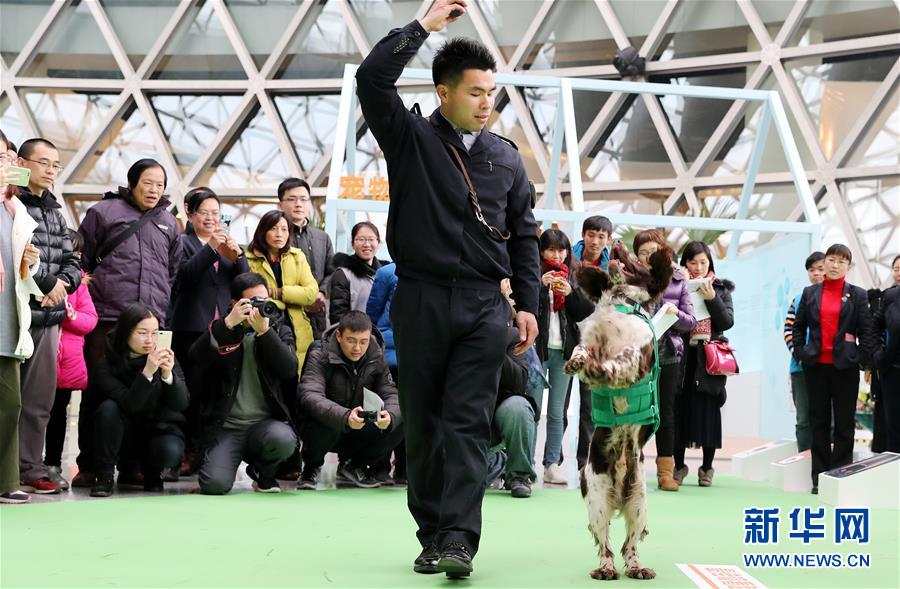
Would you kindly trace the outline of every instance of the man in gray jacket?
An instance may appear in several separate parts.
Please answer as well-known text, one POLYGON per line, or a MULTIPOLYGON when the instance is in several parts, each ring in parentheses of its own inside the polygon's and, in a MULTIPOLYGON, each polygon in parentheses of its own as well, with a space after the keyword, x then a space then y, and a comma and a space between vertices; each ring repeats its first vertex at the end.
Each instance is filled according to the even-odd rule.
POLYGON ((327 233, 309 224, 311 205, 311 193, 309 184, 304 180, 297 178, 287 178, 278 187, 279 208, 290 218, 293 225, 293 239, 292 246, 301 249, 305 255, 320 289, 316 301, 305 309, 310 320, 315 340, 321 339, 326 327, 325 307, 327 283, 334 271, 332 243, 327 233))
POLYGON ((370 467, 387 459, 403 436, 397 390, 384 355, 380 334, 366 314, 360 311, 350 311, 311 348, 305 361, 298 393, 300 408, 307 419, 302 428, 304 470, 298 484, 298 489, 315 489, 320 468, 327 452, 338 452, 340 461, 336 482, 364 488, 381 486, 372 476, 370 467), (364 388, 381 398, 382 408, 367 415, 364 388))

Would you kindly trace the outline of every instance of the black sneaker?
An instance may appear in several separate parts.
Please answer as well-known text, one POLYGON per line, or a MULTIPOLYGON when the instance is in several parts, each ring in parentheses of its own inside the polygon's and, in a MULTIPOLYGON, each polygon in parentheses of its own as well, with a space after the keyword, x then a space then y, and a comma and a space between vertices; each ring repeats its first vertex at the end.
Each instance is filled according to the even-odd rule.
POLYGON ((811 492, 811 494, 816 495, 818 495, 818 488, 817 486, 813 486, 811 492))
POLYGON ((435 574, 439 572, 437 566, 440 555, 435 545, 434 544, 430 544, 426 546, 415 560, 413 569, 415 573, 426 574, 435 574))
POLYGON ((112 472, 107 474, 101 474, 97 475, 96 480, 92 487, 91 486, 90 496, 95 497, 108 497, 113 494, 114 480, 112 472))
POLYGON ((317 467, 313 468, 305 467, 297 482, 297 490, 316 490, 318 479, 321 468, 317 467))
POLYGON ((266 493, 280 493, 281 489, 276 479, 272 478, 265 479, 260 477, 260 475, 252 465, 248 465, 246 469, 246 473, 253 481, 252 487, 255 492, 266 493))
POLYGON ((509 486, 511 492, 511 496, 515 498, 529 498, 532 493, 531 487, 527 480, 519 478, 515 478, 510 481, 509 486))
POLYGON ((336 477, 336 486, 355 486, 361 488, 377 488, 381 486, 379 482, 372 478, 367 472, 366 468, 353 466, 347 463, 341 463, 338 467, 336 477))
POLYGON ((437 564, 437 571, 446 573, 447 577, 451 579, 461 579, 469 576, 473 570, 472 562, 472 558, 467 547, 458 542, 452 542, 443 548, 440 552, 440 557, 437 564))

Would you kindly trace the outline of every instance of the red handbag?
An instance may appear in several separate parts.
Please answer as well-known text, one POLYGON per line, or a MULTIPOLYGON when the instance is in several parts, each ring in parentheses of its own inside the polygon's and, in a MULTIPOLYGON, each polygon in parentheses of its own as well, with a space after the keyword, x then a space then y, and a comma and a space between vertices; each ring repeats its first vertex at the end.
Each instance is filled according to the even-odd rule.
POLYGON ((731 376, 739 373, 739 367, 735 356, 734 349, 729 346, 727 341, 718 340, 714 340, 703 344, 705 355, 705 366, 706 370, 709 375, 725 376, 731 376))

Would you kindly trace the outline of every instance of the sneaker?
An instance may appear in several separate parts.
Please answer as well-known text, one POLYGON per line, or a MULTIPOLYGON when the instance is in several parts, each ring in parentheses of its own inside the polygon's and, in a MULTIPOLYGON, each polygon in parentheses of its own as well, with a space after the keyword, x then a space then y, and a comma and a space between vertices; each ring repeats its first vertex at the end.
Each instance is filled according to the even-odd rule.
POLYGON ((180 468, 168 468, 168 467, 161 470, 160 477, 163 482, 178 482, 179 476, 180 468))
POLYGON ((714 468, 710 467, 707 471, 701 467, 698 472, 698 482, 699 486, 704 487, 709 487, 711 486, 714 474, 714 468))
POLYGON ((71 486, 81 488, 91 488, 96 482, 97 477, 96 474, 90 471, 79 471, 71 482, 71 486))
POLYGON ((515 478, 510 481, 509 485, 512 497, 517 498, 527 498, 531 496, 532 491, 529 482, 524 479, 519 478, 515 478))
POLYGON ((544 483, 553 484, 567 484, 568 480, 565 476, 562 467, 557 464, 552 464, 545 467, 543 477, 544 483))
POLYGON ((811 490, 811 494, 816 495, 818 495, 818 488, 817 486, 813 486, 811 490))
POLYGON ((71 484, 62 476, 61 467, 59 466, 49 466, 48 469, 48 477, 52 482, 56 483, 58 487, 62 490, 69 490, 71 484))
POLYGON ((319 467, 312 468, 306 467, 303 471, 297 482, 297 490, 314 490, 316 489, 321 468, 319 467))
POLYGON ((415 560, 413 569, 415 573, 426 574, 435 574, 440 572, 437 568, 437 564, 440 558, 439 552, 434 544, 427 545, 415 560))
POLYGON ((97 476, 94 484, 91 488, 90 495, 92 497, 110 497, 113 493, 114 481, 112 472, 107 474, 101 474, 97 476))
POLYGON ((60 493, 60 489, 58 485, 50 480, 47 476, 34 480, 23 482, 20 489, 28 493, 41 494, 56 494, 60 493))
POLYGON ((19 490, 12 491, 0 494, 0 504, 16 504, 29 503, 32 499, 29 494, 19 490))
POLYGON ((440 552, 440 557, 436 567, 438 572, 444 572, 451 579, 458 579, 468 577, 473 570, 472 562, 472 558, 468 549, 462 544, 458 542, 453 542, 443 548, 440 552))
POLYGON ((355 467, 345 462, 338 465, 336 477, 336 486, 355 486, 361 488, 377 488, 381 486, 379 482, 372 478, 364 467, 355 467))
POLYGON ((389 470, 382 470, 375 471, 371 478, 378 482, 382 486, 394 486, 395 482, 394 478, 391 477, 389 470))
POLYGON ((277 481, 273 478, 265 479, 260 477, 260 475, 252 465, 248 465, 246 469, 247 475, 253 480, 252 487, 255 492, 266 493, 280 493, 281 489, 277 481))
POLYGON ((143 486, 144 482, 144 476, 142 472, 138 471, 120 471, 116 481, 118 485, 143 486))
POLYGON ((673 472, 673 477, 678 484, 681 485, 689 472, 689 466, 685 465, 680 468, 676 468, 673 472))

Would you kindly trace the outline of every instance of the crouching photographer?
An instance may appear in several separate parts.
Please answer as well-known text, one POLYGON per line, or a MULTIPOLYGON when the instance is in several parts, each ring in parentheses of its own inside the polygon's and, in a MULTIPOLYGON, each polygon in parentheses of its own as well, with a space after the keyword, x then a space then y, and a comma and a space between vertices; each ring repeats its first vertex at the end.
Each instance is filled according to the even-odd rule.
POLYGON ((398 394, 390 373, 379 331, 373 328, 370 318, 362 311, 350 311, 311 348, 305 362, 298 391, 299 404, 307 420, 302 427, 304 469, 298 484, 298 489, 315 489, 326 453, 337 452, 340 459, 337 475, 337 485, 351 485, 364 488, 379 487, 380 483, 373 478, 370 467, 386 460, 402 438, 398 394))
POLYGON ((201 410, 200 441, 206 449, 200 468, 199 479, 201 492, 205 494, 225 494, 232 488, 241 461, 248 463, 247 471, 256 492, 279 492, 280 488, 274 477, 278 466, 292 454, 298 444, 293 423, 283 395, 283 383, 297 375, 297 362, 293 332, 274 303, 268 299, 267 281, 259 274, 248 272, 236 277, 231 283, 232 310, 223 318, 215 320, 191 348, 190 357, 208 392, 201 410))

